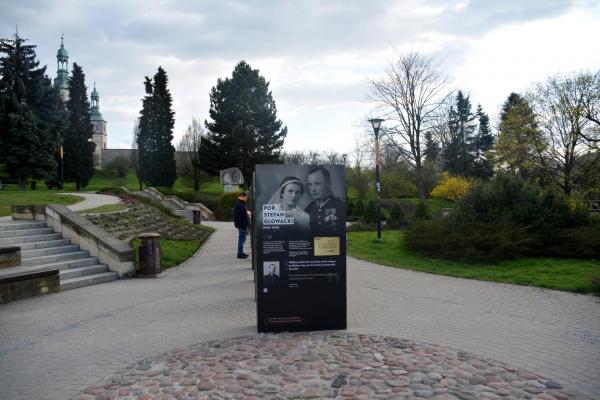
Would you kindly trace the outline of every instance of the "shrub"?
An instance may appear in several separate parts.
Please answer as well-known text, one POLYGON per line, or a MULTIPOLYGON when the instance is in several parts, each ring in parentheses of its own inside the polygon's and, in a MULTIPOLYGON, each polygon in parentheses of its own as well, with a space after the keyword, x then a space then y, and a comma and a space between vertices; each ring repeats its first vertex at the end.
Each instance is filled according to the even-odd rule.
POLYGON ((352 215, 354 203, 349 199, 346 202, 346 214, 347 216, 351 216, 352 215))
POLYGON ((358 199, 354 205, 353 208, 353 216, 360 218, 363 216, 365 209, 363 201, 360 199, 358 199))
POLYGON ((413 223, 405 237, 405 242, 408 247, 432 257, 469 262, 493 262, 501 260, 514 258, 526 254, 527 250, 535 245, 529 235, 526 228, 515 226, 509 219, 502 219, 493 223, 487 223, 481 222, 470 225, 468 229, 459 230, 454 228, 449 218, 428 221, 418 220, 413 223))
POLYGON ((406 217, 404 213, 400 207, 396 202, 393 207, 387 220, 387 227, 394 229, 400 228, 406 225, 406 217))
POLYGON ((109 194, 119 196, 125 195, 127 193, 120 187, 104 187, 97 191, 98 194, 109 194))
POLYGON ((387 198, 416 197, 418 193, 416 185, 411 179, 394 170, 387 171, 384 171, 381 175, 381 196, 387 198))
POLYGON ((413 218, 413 220, 429 220, 431 219, 431 215, 428 208, 426 203, 423 201, 419 201, 419 202, 416 208, 413 218))
POLYGON ((600 295, 600 275, 599 275, 591 278, 592 286, 592 292, 598 295, 600 295))
POLYGON ((600 258, 600 225, 590 225, 561 229, 553 244, 547 248, 547 254, 558 257, 596 258, 600 258))
POLYGON ((466 178, 458 176, 453 176, 446 172, 444 172, 441 182, 436 186, 435 186, 431 192, 431 197, 442 198, 452 201, 456 201, 465 196, 469 189, 473 186, 473 182, 466 178))
POLYGON ((120 178, 125 178, 131 166, 131 162, 129 158, 125 156, 117 156, 107 164, 105 168, 109 171, 115 174, 120 178))
POLYGON ((497 261, 525 255, 530 256, 553 256, 583 258, 594 258, 600 256, 600 226, 590 222, 589 218, 584 210, 570 207, 564 196, 551 192, 547 192, 536 186, 527 183, 514 176, 497 176, 487 183, 473 188, 458 203, 450 217, 437 220, 416 222, 406 235, 406 243, 410 248, 435 257, 468 261, 497 261))
POLYGON ((454 211, 454 223, 467 224, 474 221, 492 222, 502 218, 507 217, 515 223, 531 227, 536 231, 576 225, 586 219, 581 216, 576 216, 563 195, 548 191, 544 191, 537 186, 528 183, 512 175, 498 175, 486 184, 474 187, 459 203, 454 211))
POLYGON ((362 216, 362 220, 366 223, 368 224, 372 224, 376 222, 376 206, 374 201, 370 200, 367 205, 362 216))

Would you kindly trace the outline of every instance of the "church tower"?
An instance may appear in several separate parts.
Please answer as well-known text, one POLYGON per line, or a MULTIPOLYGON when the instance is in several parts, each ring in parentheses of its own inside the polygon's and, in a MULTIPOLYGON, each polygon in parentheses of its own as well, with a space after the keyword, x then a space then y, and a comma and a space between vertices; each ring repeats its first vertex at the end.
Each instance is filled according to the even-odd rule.
POLYGON ((96 168, 102 166, 102 151, 107 148, 107 143, 106 122, 101 115, 99 108, 99 95, 96 89, 96 86, 94 82, 94 88, 91 94, 91 101, 90 118, 93 128, 93 140, 96 145, 94 152, 94 164, 96 168))
POLYGON ((59 91, 60 96, 64 102, 67 102, 69 98, 69 87, 68 54, 67 50, 64 48, 63 37, 61 34, 61 45, 57 53, 57 76, 54 80, 54 85, 59 91))

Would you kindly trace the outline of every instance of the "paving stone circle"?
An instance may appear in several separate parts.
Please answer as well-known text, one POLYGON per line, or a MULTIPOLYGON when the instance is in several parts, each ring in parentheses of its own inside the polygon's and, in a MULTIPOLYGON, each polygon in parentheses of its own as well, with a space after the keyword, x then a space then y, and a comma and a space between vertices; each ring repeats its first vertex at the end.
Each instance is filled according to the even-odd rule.
POLYGON ((239 400, 264 399, 431 399, 438 400, 515 399, 566 400, 570 397, 563 392, 560 383, 544 379, 537 375, 500 362, 440 346, 396 338, 340 332, 312 332, 306 333, 261 334, 212 341, 174 350, 155 357, 138 361, 86 390, 75 398, 79 400, 120 399, 163 400, 172 399, 239 400))

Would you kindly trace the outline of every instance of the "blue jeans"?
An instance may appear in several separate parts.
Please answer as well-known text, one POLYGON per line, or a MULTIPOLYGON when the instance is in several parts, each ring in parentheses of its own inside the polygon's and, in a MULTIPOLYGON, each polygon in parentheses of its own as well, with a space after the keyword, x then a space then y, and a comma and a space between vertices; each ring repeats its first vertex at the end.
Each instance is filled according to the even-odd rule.
POLYGON ((243 229, 238 229, 239 233, 238 242, 237 256, 241 256, 243 253, 243 248, 246 238, 247 234, 247 230, 243 229))

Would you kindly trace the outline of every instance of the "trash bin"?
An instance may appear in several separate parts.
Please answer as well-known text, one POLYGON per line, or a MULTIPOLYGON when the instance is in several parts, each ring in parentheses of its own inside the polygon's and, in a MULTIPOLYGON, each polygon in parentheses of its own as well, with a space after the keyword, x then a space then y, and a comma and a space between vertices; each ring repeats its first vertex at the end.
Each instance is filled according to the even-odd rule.
POLYGON ((157 233, 142 233, 137 237, 141 240, 141 244, 139 248, 140 274, 143 277, 157 277, 162 272, 160 262, 161 253, 160 248, 159 239, 162 237, 157 233))
POLYGON ((193 224, 201 224, 201 211, 199 210, 193 210, 193 224))

